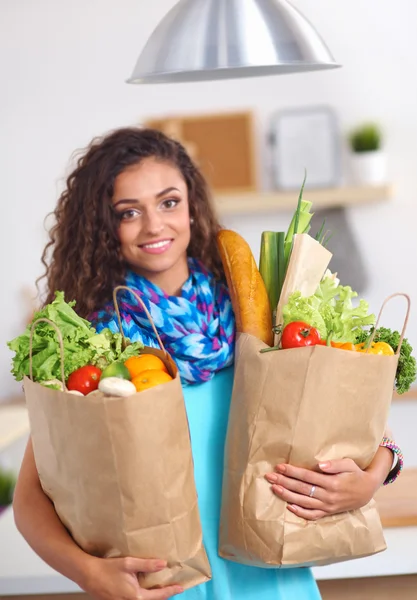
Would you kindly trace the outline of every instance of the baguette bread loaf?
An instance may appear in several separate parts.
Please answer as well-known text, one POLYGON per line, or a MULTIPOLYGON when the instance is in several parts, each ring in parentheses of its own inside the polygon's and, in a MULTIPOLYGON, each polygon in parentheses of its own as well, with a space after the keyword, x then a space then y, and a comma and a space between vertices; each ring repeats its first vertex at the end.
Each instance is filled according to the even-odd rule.
POLYGON ((243 237, 231 230, 221 230, 217 236, 217 243, 223 265, 236 320, 237 331, 251 334, 270 346, 273 344, 272 313, 266 288, 255 261, 250 247, 243 237))

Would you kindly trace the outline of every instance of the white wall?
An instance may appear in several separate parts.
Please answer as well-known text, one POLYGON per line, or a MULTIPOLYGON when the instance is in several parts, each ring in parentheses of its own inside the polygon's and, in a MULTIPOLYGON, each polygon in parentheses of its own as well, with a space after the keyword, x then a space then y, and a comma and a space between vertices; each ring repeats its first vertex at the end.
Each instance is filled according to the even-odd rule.
MULTIPOLYGON (((1 290, 0 303, 0 352, 1 398, 20 389, 9 374, 10 355, 4 343, 21 331, 27 308, 21 291, 41 274, 40 254, 46 239, 42 222, 47 212, 53 209, 71 152, 89 142, 91 137, 115 127, 139 122, 145 117, 173 112, 199 112, 241 108, 254 109, 258 116, 261 144, 270 114, 281 108, 321 103, 331 104, 337 109, 344 129, 367 118, 378 119, 385 126, 389 155, 389 174, 398 192, 391 203, 353 209, 348 212, 372 276, 366 296, 374 310, 378 309, 383 298, 393 291, 406 290, 417 300, 417 280, 415 276, 417 204, 416 138, 417 134, 417 39, 415 35, 417 4, 412 0, 401 0, 401 10, 390 0, 294 0, 294 4, 309 17, 324 37, 336 58, 345 66, 337 71, 253 80, 151 87, 129 86, 123 82, 129 76, 146 38, 158 21, 173 4, 175 0, 66 0, 2 0, 0 4, 0 158, 2 217, 0 223, 1 290)), ((261 230, 271 228, 271 215, 228 219, 226 223, 246 236, 257 255, 261 230)), ((417 347, 417 311, 415 307, 410 324, 409 337, 417 347)), ((388 312, 389 326, 400 327, 400 305, 388 312)), ((287 215, 275 214, 276 229, 287 222, 287 215)))

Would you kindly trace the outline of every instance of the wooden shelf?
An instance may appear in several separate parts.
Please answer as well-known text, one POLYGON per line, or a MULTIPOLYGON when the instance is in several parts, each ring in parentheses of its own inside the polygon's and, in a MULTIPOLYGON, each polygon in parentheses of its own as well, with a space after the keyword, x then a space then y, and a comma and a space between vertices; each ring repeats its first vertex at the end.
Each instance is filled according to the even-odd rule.
POLYGON ((394 393, 393 398, 394 401, 410 401, 417 400, 417 387, 415 386, 414 386, 407 392, 403 394, 400 394, 394 393))
MULTIPOLYGON (((215 204, 218 211, 221 216, 234 214, 259 213, 270 211, 292 211, 296 208, 298 197, 298 191, 288 192, 246 192, 230 194, 215 194, 215 204)), ((344 187, 315 190, 306 190, 303 195, 304 199, 312 202, 314 210, 337 207, 343 207, 383 201, 392 198, 394 190, 391 184, 376 186, 344 187)))
POLYGON ((378 491, 375 497, 380 514, 382 523, 385 528, 398 527, 417 526, 417 469, 405 469, 400 475, 397 481, 392 484, 385 486, 378 491))

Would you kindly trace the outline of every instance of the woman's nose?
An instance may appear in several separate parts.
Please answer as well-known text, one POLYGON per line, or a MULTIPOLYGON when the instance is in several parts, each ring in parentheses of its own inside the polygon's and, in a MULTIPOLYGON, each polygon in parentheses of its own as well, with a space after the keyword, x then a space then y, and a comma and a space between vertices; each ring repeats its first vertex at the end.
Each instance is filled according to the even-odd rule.
POLYGON ((145 228, 147 233, 151 234, 155 234, 160 233, 163 229, 164 225, 162 217, 157 211, 148 211, 145 215, 145 228))

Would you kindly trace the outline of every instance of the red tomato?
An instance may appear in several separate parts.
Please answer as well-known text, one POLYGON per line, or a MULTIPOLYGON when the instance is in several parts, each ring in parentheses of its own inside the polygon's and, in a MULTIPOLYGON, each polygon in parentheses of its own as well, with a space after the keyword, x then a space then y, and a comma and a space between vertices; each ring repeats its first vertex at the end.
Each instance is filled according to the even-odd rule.
POLYGON ((68 390, 75 390, 80 392, 85 395, 97 389, 98 387, 101 375, 101 370, 95 366, 87 365, 76 370, 68 377, 67 386, 68 390))
POLYGON ((281 340, 281 345, 283 349, 295 348, 316 345, 320 343, 320 335, 317 329, 304 322, 298 321, 289 323, 284 329, 281 340))

